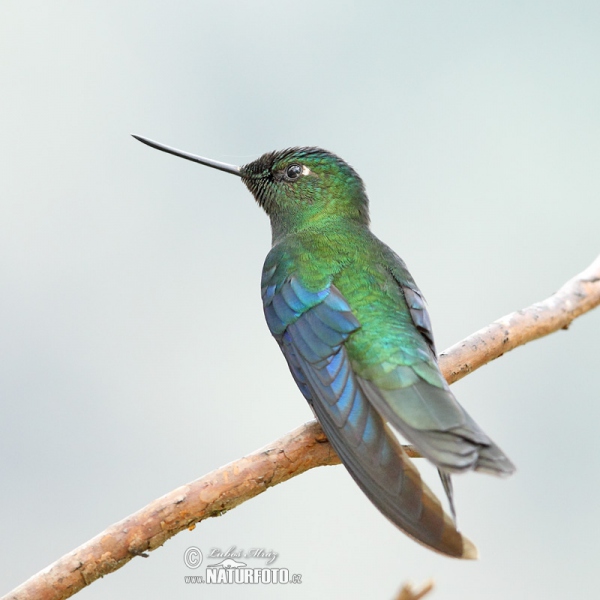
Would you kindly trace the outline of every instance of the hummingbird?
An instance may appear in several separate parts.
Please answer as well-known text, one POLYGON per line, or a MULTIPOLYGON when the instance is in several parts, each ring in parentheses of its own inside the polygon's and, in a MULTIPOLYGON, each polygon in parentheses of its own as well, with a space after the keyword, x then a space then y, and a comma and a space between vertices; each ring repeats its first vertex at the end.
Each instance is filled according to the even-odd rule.
POLYGON ((240 177, 270 219, 273 245, 264 262, 261 286, 264 313, 269 330, 279 345, 295 381, 349 473, 371 502, 396 526, 422 545, 450 557, 476 559, 477 547, 456 528, 451 475, 471 470, 506 476, 515 470, 513 464, 456 400, 440 370, 430 320, 423 295, 400 257, 370 231, 369 203, 364 184, 357 172, 337 155, 317 147, 296 147, 268 153, 241 167, 190 154, 134 134, 135 139, 154 148, 240 177), (404 450, 396 434, 400 435, 437 467, 453 515, 449 517, 404 450))

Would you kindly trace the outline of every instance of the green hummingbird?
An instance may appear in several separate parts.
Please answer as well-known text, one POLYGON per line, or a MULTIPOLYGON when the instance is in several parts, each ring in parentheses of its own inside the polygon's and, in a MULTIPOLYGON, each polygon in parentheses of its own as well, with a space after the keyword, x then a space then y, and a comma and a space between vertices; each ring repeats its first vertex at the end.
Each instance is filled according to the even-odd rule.
POLYGON ((268 153, 241 168, 189 154, 139 136, 133 136, 151 147, 239 176, 271 220, 273 246, 264 263, 261 283, 264 312, 268 327, 281 348, 294 379, 351 476, 376 507, 399 528, 423 545, 451 557, 477 558, 476 546, 456 529, 455 519, 446 514, 399 443, 396 432, 411 442, 418 451, 438 468, 454 517, 451 474, 474 470, 505 476, 515 471, 513 464, 458 403, 439 369, 432 329, 424 298, 401 258, 375 236, 369 229, 369 204, 363 181, 352 167, 336 155, 317 147, 299 147, 268 153))

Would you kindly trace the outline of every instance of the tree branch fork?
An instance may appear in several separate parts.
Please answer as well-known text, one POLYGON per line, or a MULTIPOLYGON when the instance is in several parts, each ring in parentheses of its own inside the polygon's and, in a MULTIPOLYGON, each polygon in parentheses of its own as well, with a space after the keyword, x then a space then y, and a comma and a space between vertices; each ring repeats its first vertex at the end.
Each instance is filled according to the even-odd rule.
MULTIPOLYGON (((97 579, 120 568, 136 556, 146 556, 180 531, 194 528, 197 523, 207 518, 220 515, 272 487, 315 467, 339 464, 340 460, 316 421, 310 421, 251 454, 228 464, 155 500, 140 510, 110 527, 35 575, 6 595, 1 600, 61 600, 71 596, 97 579)), ((442 352, 439 358, 442 371, 448 382, 452 383, 514 348, 569 326, 574 319, 600 305, 600 255, 588 268, 568 281, 553 295, 524 309, 506 315, 442 352)), ((412 448, 406 447, 410 455, 419 456, 412 448)))

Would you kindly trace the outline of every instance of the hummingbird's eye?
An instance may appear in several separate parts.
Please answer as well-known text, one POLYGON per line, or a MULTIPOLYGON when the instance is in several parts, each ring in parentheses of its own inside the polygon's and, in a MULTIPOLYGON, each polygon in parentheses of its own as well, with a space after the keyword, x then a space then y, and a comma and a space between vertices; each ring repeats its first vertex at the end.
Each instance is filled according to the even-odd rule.
POLYGON ((295 163, 288 166, 285 172, 287 179, 292 181, 298 179, 302 173, 303 169, 301 165, 295 163))

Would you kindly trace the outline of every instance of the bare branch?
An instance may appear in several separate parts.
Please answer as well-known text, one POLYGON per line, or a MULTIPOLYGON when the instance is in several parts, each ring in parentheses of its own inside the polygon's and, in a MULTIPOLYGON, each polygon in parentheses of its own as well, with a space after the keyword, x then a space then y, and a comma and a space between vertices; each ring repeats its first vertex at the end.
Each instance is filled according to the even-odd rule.
MULTIPOLYGON (((193 527, 198 522, 231 509, 271 487, 317 466, 339 464, 339 459, 329 444, 319 425, 313 421, 302 426, 266 447, 221 468, 154 501, 144 508, 111 527, 43 570, 6 595, 2 600, 61 600, 69 597, 98 578, 118 569, 136 556, 145 556, 178 532, 193 527)), ((600 304, 600 256, 589 268, 569 281, 548 299, 498 320, 442 353, 440 363, 445 377, 451 383, 514 348, 568 326, 576 318, 600 304)))
POLYGON ((588 268, 564 284, 558 291, 548 298, 529 307, 509 314, 497 320, 454 345, 440 354, 439 361, 443 373, 449 383, 453 383, 482 366, 499 357, 508 351, 561 329, 567 329, 574 319, 600 305, 600 255, 588 268))
POLYGON ((273 443, 243 458, 228 464, 193 482, 176 489, 151 503, 138 512, 115 524, 39 573, 5 596, 3 600, 14 599, 58 600, 69 597, 99 578, 121 567, 135 556, 147 556, 147 552, 159 547, 172 536, 185 529, 192 529, 197 522, 209 517, 218 516, 271 487, 316 466, 335 464, 340 462, 317 423, 313 421, 300 427, 273 443))

